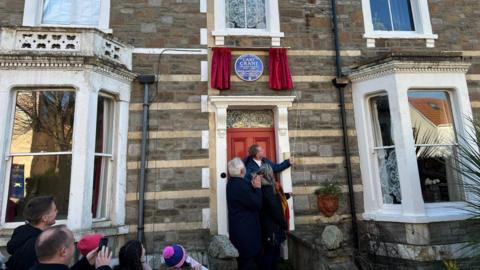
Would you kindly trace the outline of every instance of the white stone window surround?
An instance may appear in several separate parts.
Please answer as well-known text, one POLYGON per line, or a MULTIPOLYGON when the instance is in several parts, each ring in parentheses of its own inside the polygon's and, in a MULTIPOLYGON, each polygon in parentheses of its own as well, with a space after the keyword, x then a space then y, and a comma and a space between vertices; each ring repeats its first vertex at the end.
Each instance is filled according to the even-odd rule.
POLYGON ((96 28, 104 32, 108 33, 112 33, 112 29, 109 28, 110 12, 110 0, 100 0, 100 7, 99 20, 98 25, 94 26, 82 25, 60 25, 42 24, 43 10, 43 0, 25 0, 23 18, 23 26, 56 26, 61 27, 84 28, 96 28))
POLYGON ((226 0, 214 0, 214 29, 211 34, 215 37, 215 46, 224 46, 224 36, 241 36, 264 37, 271 37, 272 41, 272 46, 280 46, 280 38, 284 37, 284 33, 280 31, 279 9, 278 4, 278 0, 265 0, 266 20, 266 29, 226 28, 226 16, 225 12, 226 8, 225 3, 226 0))
POLYGON ((367 41, 367 47, 375 47, 375 39, 425 39, 426 43, 426 47, 430 48, 434 47, 434 41, 439 38, 437 34, 433 34, 427 0, 410 0, 411 3, 412 13, 414 23, 415 31, 376 31, 373 26, 371 13, 370 0, 362 0, 362 7, 364 23, 365 32, 363 36, 367 41))
MULTIPOLYGON (((284 153, 290 153, 290 146, 288 132, 288 108, 292 106, 295 96, 208 96, 208 103, 209 111, 215 113, 215 129, 216 171, 213 177, 216 187, 213 189, 216 190, 216 198, 218 234, 223 235, 228 235, 228 220, 226 194, 226 186, 227 180, 220 177, 223 172, 227 172, 227 141, 226 137, 227 127, 226 121, 227 117, 227 108, 242 109, 272 109, 274 113, 274 119, 276 146, 276 159, 279 161, 284 160, 284 153)), ((285 192, 292 192, 291 168, 288 168, 280 174, 281 181, 285 192)), ((294 221, 293 202, 291 197, 288 201, 290 212, 290 229, 294 230, 294 221)))
MULTIPOLYGON (((72 152, 70 195, 67 220, 59 220, 58 224, 65 224, 71 229, 77 231, 84 231, 102 227, 118 227, 124 225, 125 219, 126 169, 126 158, 130 89, 130 82, 117 80, 92 70, 30 70, 10 69, 8 70, 0 70, 0 79, 2 83, 0 89, 0 127, 9 127, 13 125, 13 115, 16 89, 25 88, 39 89, 53 87, 59 87, 74 90, 76 95, 74 130, 72 152), (107 218, 93 219, 91 214, 93 175, 95 139, 95 132, 85 132, 91 130, 95 130, 97 102, 99 91, 115 96, 115 118, 123 120, 114 122, 113 157, 110 171, 107 210, 107 218)), ((10 161, 9 156, 11 133, 11 128, 4 128, 0 134, 0 177, 4 183, 8 183, 8 173, 10 161)), ((8 194, 7 185, 0 185, 1 220, 0 221, 0 229, 12 229, 24 223, 20 222, 5 223, 6 201, 8 194)))
MULTIPOLYGON (((465 74, 470 64, 460 63, 412 63, 394 61, 361 70, 353 73, 350 77, 352 82, 355 120, 360 158, 361 175, 364 187, 364 219, 381 221, 415 223, 424 223, 465 219, 470 217, 469 212, 460 209, 465 208, 465 203, 459 202, 424 203, 422 197, 409 109, 408 90, 447 90, 450 95, 456 130, 458 136, 464 137, 473 130, 468 120, 472 114, 465 74), (377 161, 373 149, 374 145, 369 98, 384 93, 388 95, 393 131, 402 199, 402 205, 384 204, 382 198, 377 161)), ((469 194, 464 195, 469 199, 469 194)))

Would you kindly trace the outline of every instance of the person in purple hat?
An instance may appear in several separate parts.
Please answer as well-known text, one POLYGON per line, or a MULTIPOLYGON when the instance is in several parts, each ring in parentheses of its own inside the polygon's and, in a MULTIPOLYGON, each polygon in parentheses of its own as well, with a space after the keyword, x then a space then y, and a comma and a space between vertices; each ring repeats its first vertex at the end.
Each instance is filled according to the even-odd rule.
POLYGON ((166 265, 169 267, 178 268, 192 269, 197 270, 209 270, 198 262, 194 259, 187 255, 184 248, 180 245, 174 244, 173 245, 165 247, 162 254, 166 265))

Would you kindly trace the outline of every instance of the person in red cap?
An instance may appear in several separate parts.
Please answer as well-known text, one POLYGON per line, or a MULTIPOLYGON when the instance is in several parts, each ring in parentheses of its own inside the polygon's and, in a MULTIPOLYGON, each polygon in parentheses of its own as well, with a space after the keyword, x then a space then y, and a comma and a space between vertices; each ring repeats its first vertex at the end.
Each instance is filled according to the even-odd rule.
POLYGON ((85 256, 91 251, 99 248, 100 241, 103 236, 103 235, 98 233, 96 234, 89 234, 85 235, 79 240, 77 244, 77 248, 82 255, 85 256))

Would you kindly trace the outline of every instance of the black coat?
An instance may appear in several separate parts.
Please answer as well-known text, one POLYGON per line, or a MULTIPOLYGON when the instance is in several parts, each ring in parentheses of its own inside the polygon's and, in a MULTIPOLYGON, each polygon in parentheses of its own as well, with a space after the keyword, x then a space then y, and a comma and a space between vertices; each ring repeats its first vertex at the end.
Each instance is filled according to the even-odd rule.
MULTIPOLYGON (((252 157, 248 157, 244 159, 244 163, 246 168, 246 172, 245 179, 248 181, 252 180, 251 179, 251 173, 256 172, 258 171, 260 167, 258 165, 253 159, 252 157)), ((262 158, 262 164, 266 163, 270 165, 271 166, 274 173, 277 173, 282 171, 290 167, 291 165, 289 159, 285 160, 281 163, 277 164, 275 164, 270 160, 266 158, 262 158)))
POLYGON ((254 189, 250 183, 239 177, 232 177, 228 180, 226 189, 228 212, 229 232, 230 240, 237 249, 239 251, 240 257, 254 257, 260 254, 261 248, 261 231, 259 213, 262 207, 262 193, 260 189, 254 189))
POLYGON ((284 212, 282 207, 280 198, 278 193, 274 193, 274 186, 270 185, 262 185, 262 191, 263 205, 260 216, 261 216, 262 239, 265 244, 273 245, 277 245, 281 243, 286 239, 285 232, 288 228, 288 224, 284 217, 284 212))
MULTIPOLYGON (((95 270, 94 266, 90 265, 85 257, 84 257, 76 263, 70 268, 66 265, 60 264, 37 264, 31 268, 29 269, 32 270, 95 270)), ((110 270, 112 269, 108 266, 103 266, 96 269, 97 270, 110 270)))
POLYGON ((11 255, 9 259, 6 263, 7 269, 16 270, 29 270, 33 265, 37 263, 36 255, 35 250, 35 242, 38 237, 43 231, 28 224, 26 224, 16 228, 13 233, 12 237, 7 244, 7 252, 11 255))

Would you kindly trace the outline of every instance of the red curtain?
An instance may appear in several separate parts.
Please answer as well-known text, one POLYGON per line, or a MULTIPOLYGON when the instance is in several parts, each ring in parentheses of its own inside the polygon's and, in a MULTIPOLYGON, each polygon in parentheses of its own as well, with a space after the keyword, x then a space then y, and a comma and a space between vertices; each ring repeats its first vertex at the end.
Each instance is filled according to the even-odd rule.
POLYGON ((229 89, 230 87, 231 60, 231 48, 213 48, 213 52, 211 74, 211 87, 217 89, 222 90, 229 89))
POLYGON ((271 89, 280 90, 284 90, 293 88, 293 84, 289 66, 288 62, 287 51, 285 48, 270 48, 269 53, 269 85, 271 89))

